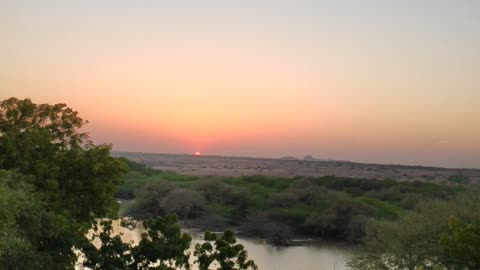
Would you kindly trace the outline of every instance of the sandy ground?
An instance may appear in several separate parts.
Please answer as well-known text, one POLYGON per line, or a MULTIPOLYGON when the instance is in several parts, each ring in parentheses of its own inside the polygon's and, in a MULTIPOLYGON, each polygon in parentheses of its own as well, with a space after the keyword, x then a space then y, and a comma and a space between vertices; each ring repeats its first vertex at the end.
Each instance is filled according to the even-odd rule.
POLYGON ((455 175, 461 175, 468 176, 472 183, 480 183, 480 169, 453 169, 429 167, 396 165, 366 164, 349 162, 327 161, 314 161, 260 158, 235 157, 217 156, 200 156, 173 154, 160 154, 115 152, 114 156, 122 156, 135 161, 143 163, 160 170, 174 171, 181 174, 204 176, 212 175, 215 176, 231 176, 262 175, 286 177, 303 176, 321 176, 332 175, 344 177, 375 179, 392 179, 404 181, 447 182, 449 177, 455 175))

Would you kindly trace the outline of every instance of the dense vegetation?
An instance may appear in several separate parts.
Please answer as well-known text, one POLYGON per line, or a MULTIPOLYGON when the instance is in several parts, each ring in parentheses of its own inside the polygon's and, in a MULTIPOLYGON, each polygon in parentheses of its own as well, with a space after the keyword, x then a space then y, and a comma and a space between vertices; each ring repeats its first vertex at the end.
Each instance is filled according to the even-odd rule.
POLYGON ((316 178, 282 178, 263 176, 225 177, 200 177, 181 175, 170 172, 157 171, 137 163, 128 161, 129 169, 124 182, 117 194, 119 198, 132 201, 124 203, 122 215, 130 215, 142 219, 173 212, 186 221, 187 225, 210 229, 221 229, 234 226, 246 235, 263 237, 277 244, 282 244, 294 235, 323 238, 327 240, 357 242, 364 236, 367 223, 372 220, 393 220, 416 207, 420 201, 437 199, 446 200, 462 189, 460 185, 450 186, 421 182, 399 182, 391 180, 358 179, 342 178, 332 176, 316 178))
POLYGON ((431 201, 420 203, 414 211, 410 211, 396 220, 391 221, 373 222, 367 226, 367 234, 364 241, 366 253, 354 259, 350 264, 353 269, 406 269, 410 270, 421 269, 480 269, 480 192, 477 187, 471 187, 469 191, 460 193, 452 199, 447 201, 431 201))
POLYGON ((452 176, 448 185, 420 182, 399 182, 391 180, 355 179, 334 177, 306 178, 279 178, 263 176, 237 177, 200 177, 180 175, 170 172, 155 171, 143 165, 128 161, 129 170, 117 196, 131 201, 123 204, 123 213, 143 218, 175 212, 190 226, 205 228, 237 227, 243 234, 265 238, 276 244, 282 244, 295 235, 317 237, 327 240, 355 242, 361 245, 363 252, 349 263, 351 269, 406 269, 410 270, 427 269, 456 269, 467 270, 480 269, 480 188, 470 184, 464 176, 452 176))
MULTIPOLYGON (((88 135, 79 131, 86 122, 78 116, 77 112, 63 104, 35 104, 28 99, 22 100, 11 98, 0 103, 0 269, 17 270, 44 269, 55 270, 74 269, 76 262, 79 267, 87 266, 91 269, 122 270, 137 270, 158 269, 167 270, 191 268, 188 250, 191 244, 191 237, 181 232, 175 216, 168 215, 145 221, 144 225, 147 230, 138 245, 123 243, 119 237, 112 234, 111 218, 116 218, 118 204, 114 196, 122 180, 127 167, 124 160, 110 156, 110 145, 95 145, 88 139, 88 135), (91 240, 99 238, 102 244, 98 247, 94 246, 91 240), (92 238, 87 238, 87 232, 93 229, 92 238), (83 262, 78 261, 79 254, 83 254, 83 262)), ((237 244, 231 232, 226 232, 221 238, 206 232, 204 243, 195 247, 196 262, 201 270, 206 270, 219 264, 224 270, 256 269, 255 264, 249 259, 242 245, 237 244)))

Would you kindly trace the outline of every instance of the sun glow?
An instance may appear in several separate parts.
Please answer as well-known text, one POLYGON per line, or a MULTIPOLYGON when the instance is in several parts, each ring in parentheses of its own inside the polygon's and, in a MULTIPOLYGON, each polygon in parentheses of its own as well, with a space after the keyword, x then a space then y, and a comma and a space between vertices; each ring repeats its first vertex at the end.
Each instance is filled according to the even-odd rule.
POLYGON ((201 156, 201 153, 197 151, 197 152, 194 153, 194 156, 201 156))

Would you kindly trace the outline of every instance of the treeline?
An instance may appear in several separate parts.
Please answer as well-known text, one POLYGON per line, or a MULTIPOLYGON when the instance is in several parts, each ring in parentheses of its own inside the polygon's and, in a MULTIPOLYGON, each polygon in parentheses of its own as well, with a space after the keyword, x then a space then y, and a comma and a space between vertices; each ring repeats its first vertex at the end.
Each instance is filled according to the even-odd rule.
POLYGON ((155 171, 139 164, 129 161, 130 170, 126 175, 125 181, 118 192, 116 197, 130 201, 123 204, 122 214, 142 219, 175 212, 189 226, 211 229, 237 228, 244 235, 266 238, 276 244, 285 244, 294 236, 314 237, 333 241, 360 242, 366 233, 367 224, 372 221, 394 220, 416 207, 420 202, 428 200, 447 200, 463 189, 462 185, 443 185, 421 182, 401 182, 390 180, 360 179, 343 178, 331 176, 315 178, 298 177, 294 178, 283 178, 263 176, 228 177, 201 177, 181 175, 170 172, 155 171))

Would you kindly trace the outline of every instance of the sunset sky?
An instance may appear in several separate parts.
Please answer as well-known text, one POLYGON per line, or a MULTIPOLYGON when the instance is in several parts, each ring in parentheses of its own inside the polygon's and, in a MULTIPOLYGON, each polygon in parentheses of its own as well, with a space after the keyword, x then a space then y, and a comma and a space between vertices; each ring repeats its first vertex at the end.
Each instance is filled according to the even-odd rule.
POLYGON ((29 97, 36 103, 66 103, 90 121, 87 128, 96 143, 110 142, 119 151, 178 153, 267 157, 312 155, 317 157, 367 162, 480 168, 480 0, 424 0, 382 1, 378 0, 324 1, 277 0, 265 1, 124 1, 118 0, 48 1, 0 0, 0 99, 29 97))

